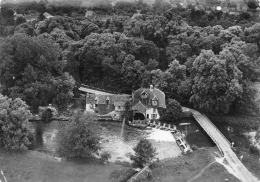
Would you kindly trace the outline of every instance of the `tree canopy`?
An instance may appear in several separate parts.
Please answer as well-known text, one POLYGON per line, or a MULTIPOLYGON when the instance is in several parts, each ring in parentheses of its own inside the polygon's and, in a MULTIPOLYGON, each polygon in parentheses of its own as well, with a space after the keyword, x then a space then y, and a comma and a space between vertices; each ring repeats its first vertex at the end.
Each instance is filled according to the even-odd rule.
POLYGON ((257 113, 258 107, 255 101, 257 90, 254 85, 259 82, 260 70, 259 53, 260 43, 260 30, 259 17, 253 10, 253 0, 247 3, 251 10, 234 13, 219 11, 212 9, 206 11, 202 8, 190 5, 185 8, 180 5, 173 7, 164 1, 156 0, 153 6, 149 6, 141 0, 133 3, 125 2, 117 2, 113 8, 108 0, 89 8, 79 7, 78 1, 74 4, 63 2, 58 3, 40 2, 31 2, 14 5, 6 3, 2 8, 0 16, 0 36, 2 36, 0 44, 0 82, 2 86, 2 93, 14 98, 21 97, 26 103, 32 107, 54 103, 63 109, 73 96, 73 87, 82 83, 113 91, 131 94, 132 90, 142 87, 147 87, 152 84, 166 93, 166 96, 179 102, 207 112, 218 114, 257 113), (27 20, 27 15, 33 15, 38 13, 38 19, 31 22, 27 20), (42 15, 46 11, 54 16, 47 19, 42 15), (85 12, 92 10, 93 16, 85 16, 85 12), (23 14, 15 18, 15 12, 23 14))
POLYGON ((4 148, 11 149, 24 149, 28 147, 30 143, 29 138, 32 133, 32 132, 29 127, 28 120, 31 114, 28 105, 23 101, 19 98, 13 99, 7 97, 0 94, 0 146, 3 146, 4 148))
POLYGON ((62 71, 66 65, 66 61, 60 59, 61 51, 59 45, 49 38, 44 38, 43 36, 31 37, 27 36, 24 34, 18 34, 14 36, 4 39, 0 44, 0 71, 1 77, 0 81, 3 87, 3 92, 13 98, 19 97, 26 101, 31 106, 35 106, 36 108, 40 105, 46 105, 49 103, 54 103, 63 108, 73 96, 72 90, 75 85, 74 79, 67 73, 62 71))

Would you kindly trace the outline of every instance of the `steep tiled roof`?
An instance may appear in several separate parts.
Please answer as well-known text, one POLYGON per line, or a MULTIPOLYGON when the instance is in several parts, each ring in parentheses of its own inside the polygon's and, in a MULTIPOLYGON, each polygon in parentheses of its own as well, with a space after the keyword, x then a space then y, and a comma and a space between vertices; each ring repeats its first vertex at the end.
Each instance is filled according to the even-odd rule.
POLYGON ((148 108, 142 103, 141 102, 140 100, 139 102, 135 104, 132 108, 132 110, 139 111, 143 113, 145 113, 148 108))
POLYGON ((124 107, 126 102, 114 102, 115 107, 116 106, 119 106, 124 107))
POLYGON ((44 18, 48 18, 47 19, 54 17, 52 15, 46 12, 42 14, 46 17, 44 18))
POLYGON ((90 94, 88 98, 87 96, 87 103, 90 102, 90 103, 94 103, 96 97, 98 99, 97 104, 106 104, 106 100, 109 99, 109 104, 113 104, 115 103, 122 102, 126 103, 125 102, 130 100, 131 96, 129 95, 100 95, 90 94))
POLYGON ((96 94, 90 94, 86 96, 86 104, 93 104, 96 96, 94 95, 96 94))
POLYGON ((133 95, 133 105, 137 104, 140 101, 147 107, 149 108, 152 107, 152 99, 156 96, 158 99, 158 107, 166 108, 165 98, 165 94, 160 90, 156 88, 153 89, 141 88, 137 90, 136 90, 133 95), (147 99, 143 99, 141 98, 141 94, 144 90, 147 94, 147 99))

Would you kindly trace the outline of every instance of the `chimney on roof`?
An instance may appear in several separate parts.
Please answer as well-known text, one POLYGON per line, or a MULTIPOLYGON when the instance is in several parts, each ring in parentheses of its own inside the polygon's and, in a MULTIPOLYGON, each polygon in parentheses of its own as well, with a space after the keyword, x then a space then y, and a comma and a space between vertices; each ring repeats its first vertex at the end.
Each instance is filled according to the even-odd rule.
POLYGON ((153 85, 150 85, 150 91, 153 91, 154 87, 153 89, 153 85))

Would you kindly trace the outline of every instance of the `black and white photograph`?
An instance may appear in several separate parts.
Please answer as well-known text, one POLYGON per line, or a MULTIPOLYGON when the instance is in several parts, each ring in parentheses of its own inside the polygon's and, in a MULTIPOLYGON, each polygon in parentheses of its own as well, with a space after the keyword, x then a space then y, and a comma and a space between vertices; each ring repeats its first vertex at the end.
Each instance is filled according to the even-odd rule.
POLYGON ((0 0, 0 182, 260 182, 260 0, 0 0))

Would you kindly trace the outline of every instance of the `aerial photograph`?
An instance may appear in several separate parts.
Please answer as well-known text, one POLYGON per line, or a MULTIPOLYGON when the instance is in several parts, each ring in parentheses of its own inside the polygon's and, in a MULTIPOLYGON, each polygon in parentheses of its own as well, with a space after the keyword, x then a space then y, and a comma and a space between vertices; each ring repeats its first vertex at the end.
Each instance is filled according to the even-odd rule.
POLYGON ((260 182, 260 0, 0 0, 0 182, 260 182))

